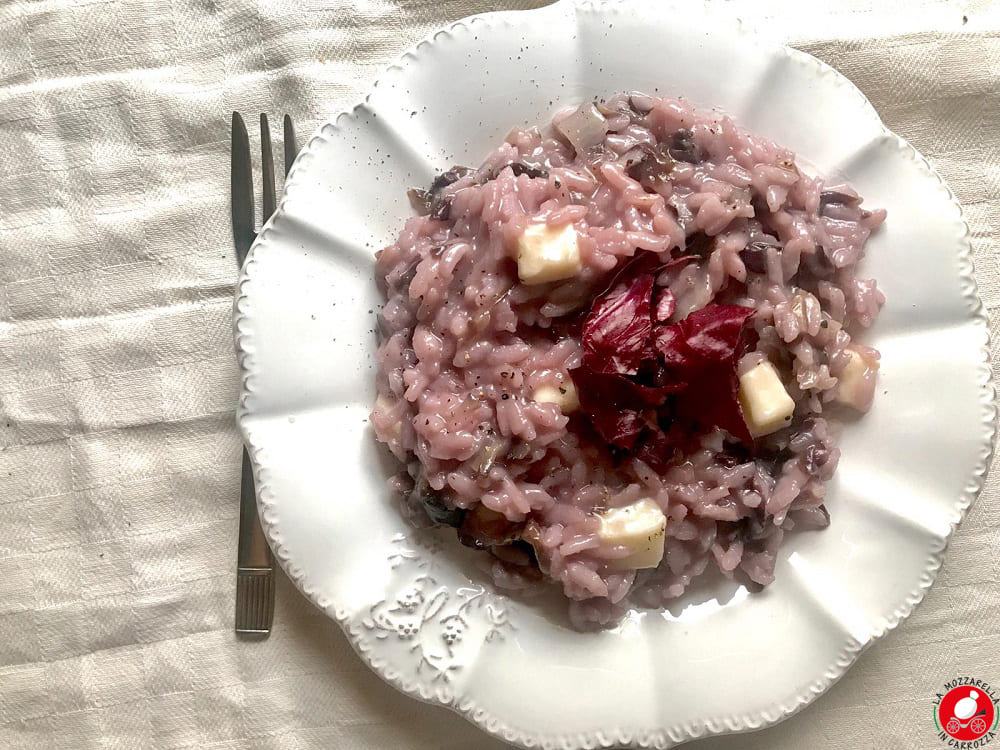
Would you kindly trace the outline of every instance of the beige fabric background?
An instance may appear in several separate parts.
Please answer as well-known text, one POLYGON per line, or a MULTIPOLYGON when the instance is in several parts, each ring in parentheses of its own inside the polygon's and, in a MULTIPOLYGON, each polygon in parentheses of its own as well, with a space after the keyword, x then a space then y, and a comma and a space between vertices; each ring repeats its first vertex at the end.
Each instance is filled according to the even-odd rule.
MULTIPOLYGON (((302 135, 358 97, 383 65, 432 28, 474 12, 542 4, 545 0, 358 0, 7 0, 0 3, 0 748, 500 748, 458 717, 399 696, 365 669, 337 630, 280 579, 274 636, 265 644, 238 644, 231 632, 240 453, 233 418, 237 380, 230 336, 230 312, 235 272, 228 217, 228 120, 231 110, 293 114, 302 135)), ((866 92, 891 128, 907 138, 936 164, 964 204, 972 231, 981 292, 996 321, 1000 299, 1000 11, 996 2, 709 0, 838 67, 866 92)), ((945 679, 964 674, 1000 683, 1000 476, 995 472, 952 545, 946 567, 925 603, 904 627, 869 651, 831 694, 781 726, 755 735, 702 742, 691 749, 938 748, 931 724, 930 698, 945 679)))

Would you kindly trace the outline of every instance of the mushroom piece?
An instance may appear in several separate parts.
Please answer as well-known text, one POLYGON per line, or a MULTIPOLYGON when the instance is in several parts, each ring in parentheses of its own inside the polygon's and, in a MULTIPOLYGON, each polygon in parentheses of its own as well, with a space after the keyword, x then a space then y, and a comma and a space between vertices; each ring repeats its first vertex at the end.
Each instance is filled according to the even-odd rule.
POLYGON ((594 147, 602 142, 607 132, 607 121, 593 103, 588 102, 582 105, 573 113, 556 123, 555 128, 573 147, 580 154, 586 154, 594 147))

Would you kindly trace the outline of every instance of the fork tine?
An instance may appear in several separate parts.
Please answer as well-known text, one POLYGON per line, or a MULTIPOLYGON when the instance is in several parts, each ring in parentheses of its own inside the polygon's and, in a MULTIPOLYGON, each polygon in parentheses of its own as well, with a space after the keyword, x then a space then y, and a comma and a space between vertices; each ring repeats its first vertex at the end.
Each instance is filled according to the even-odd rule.
POLYGON ((262 224, 266 222, 276 210, 276 199, 274 163, 272 151, 270 130, 266 114, 260 113, 262 167, 262 176, 263 180, 262 191, 262 199, 263 207, 262 224))
POLYGON ((285 113, 283 121, 283 144, 285 174, 286 178, 298 153, 293 123, 289 115, 285 113))

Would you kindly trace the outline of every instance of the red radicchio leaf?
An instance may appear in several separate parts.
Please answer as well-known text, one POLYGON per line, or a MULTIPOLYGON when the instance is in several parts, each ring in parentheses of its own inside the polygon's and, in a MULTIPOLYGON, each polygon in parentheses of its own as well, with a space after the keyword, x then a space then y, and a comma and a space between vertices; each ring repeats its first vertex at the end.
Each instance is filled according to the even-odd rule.
POLYGON ((687 387, 676 404, 679 418, 705 426, 718 425, 743 442, 752 442, 738 399, 738 383, 736 368, 739 358, 755 344, 757 332, 747 323, 755 312, 753 308, 731 305, 711 305, 692 313, 677 325, 658 328, 656 332, 656 345, 670 376, 687 381, 687 387))
POLYGON ((627 377, 614 373, 596 373, 584 367, 575 372, 573 376, 584 412, 588 414, 595 429, 609 444, 627 450, 631 450, 637 438, 648 425, 655 424, 655 407, 663 402, 669 392, 677 389, 673 386, 655 387, 640 385, 627 377))
POLYGON ((626 450, 632 449, 638 437, 647 426, 647 421, 641 413, 633 410, 625 409, 610 410, 606 409, 600 409, 591 414, 591 422, 596 431, 611 445, 626 450))
POLYGON ((692 259, 686 256, 663 264, 654 252, 638 255, 621 269, 607 291, 597 297, 583 325, 582 340, 584 354, 582 366, 574 375, 582 406, 596 431, 611 445, 634 454, 656 468, 662 468, 691 426, 719 426, 745 442, 751 441, 737 398, 736 362, 753 342, 754 331, 747 323, 755 310, 739 306, 710 305, 675 325, 665 325, 677 308, 672 291, 655 287, 656 275, 665 268, 692 259), (670 394, 677 394, 674 414, 680 422, 665 433, 657 414, 670 394))
POLYGON ((636 256, 622 267, 607 290, 596 298, 584 323, 581 340, 584 350, 584 365, 595 372, 635 375, 643 359, 656 358, 650 347, 652 295, 656 274, 662 264, 655 253, 646 252, 636 256))
POLYGON ((672 266, 690 261, 693 257, 679 257, 663 263, 655 252, 643 252, 627 262, 616 275, 608 289, 596 298, 584 323, 581 339, 584 351, 584 366, 595 372, 611 374, 636 375, 644 361, 657 359, 652 340, 653 324, 666 322, 676 309, 676 298, 669 289, 655 287, 655 279, 660 272, 672 266))
POLYGON ((724 368, 719 367, 708 369, 695 377, 690 386, 676 404, 676 413, 678 418, 690 424, 700 425, 707 428, 714 426, 721 427, 744 444, 751 444, 753 439, 748 430, 738 398, 738 379, 734 370, 729 371, 724 368))
POLYGON ((647 407, 660 405, 669 394, 679 391, 684 386, 674 383, 659 385, 648 385, 637 382, 631 378, 614 373, 597 373, 581 368, 574 373, 573 378, 585 406, 591 403, 595 408, 602 406, 615 408, 620 407, 642 410, 647 407), (584 384, 590 387, 585 389, 584 384))
POLYGON ((680 424, 674 423, 666 432, 657 424, 657 429, 646 431, 633 450, 635 457, 639 459, 657 471, 663 471, 673 456, 676 449, 682 446, 686 439, 685 430, 680 424))
POLYGON ((682 329, 687 348, 705 361, 718 362, 732 361, 737 354, 746 322, 755 312, 753 308, 734 305, 711 305, 690 314, 678 324, 682 329))
POLYGON ((683 377, 682 372, 701 369, 713 365, 733 365, 752 344, 747 338, 752 330, 746 323, 754 313, 753 308, 734 305, 709 305, 702 309, 691 313, 678 324, 658 328, 655 333, 655 345, 668 370, 676 370, 678 376, 683 377))
POLYGON ((593 371, 603 373, 635 374, 643 358, 648 356, 648 341, 652 331, 651 308, 651 295, 655 279, 652 274, 645 274, 634 279, 617 282, 611 289, 596 300, 590 314, 584 322, 582 337, 585 362, 593 371))
POLYGON ((675 374, 686 369, 692 369, 697 366, 697 362, 690 351, 684 345, 684 332, 680 325, 662 326, 655 331, 655 347, 667 369, 675 374))
POLYGON ((609 374, 592 372, 584 367, 574 373, 573 377, 583 410, 590 416, 590 421, 597 433, 611 445, 630 451, 637 437, 647 426, 649 421, 643 411, 649 408, 630 388, 633 384, 628 378, 614 373, 609 374))

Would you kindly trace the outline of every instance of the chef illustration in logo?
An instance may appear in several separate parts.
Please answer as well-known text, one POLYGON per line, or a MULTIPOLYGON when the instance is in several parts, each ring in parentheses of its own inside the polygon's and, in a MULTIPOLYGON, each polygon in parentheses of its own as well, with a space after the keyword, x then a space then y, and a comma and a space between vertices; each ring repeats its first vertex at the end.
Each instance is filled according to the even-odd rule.
POLYGON ((981 738, 994 725, 996 708, 989 696, 973 687, 964 686, 951 689, 943 698, 938 706, 937 717, 940 726, 948 736, 961 741, 969 741, 981 738))

